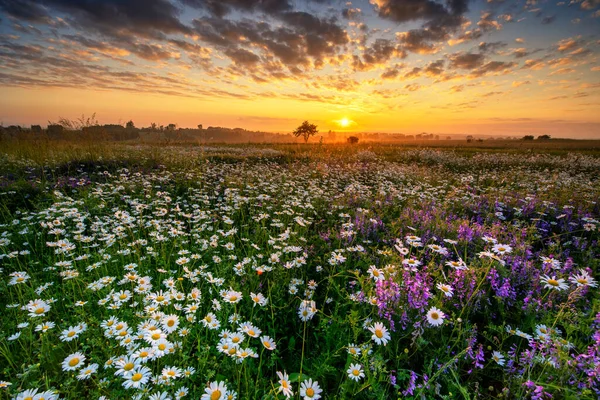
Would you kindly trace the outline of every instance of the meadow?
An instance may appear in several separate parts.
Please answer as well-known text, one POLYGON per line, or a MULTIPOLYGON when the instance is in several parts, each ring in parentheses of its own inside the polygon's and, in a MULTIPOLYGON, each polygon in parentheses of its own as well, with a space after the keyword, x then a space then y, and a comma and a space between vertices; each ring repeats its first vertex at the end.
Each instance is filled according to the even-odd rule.
POLYGON ((597 285, 600 250, 600 156, 597 150, 579 150, 558 145, 502 148, 397 146, 387 145, 182 145, 156 146, 102 143, 0 142, 0 399, 498 399, 597 399, 600 395, 600 298, 597 285))

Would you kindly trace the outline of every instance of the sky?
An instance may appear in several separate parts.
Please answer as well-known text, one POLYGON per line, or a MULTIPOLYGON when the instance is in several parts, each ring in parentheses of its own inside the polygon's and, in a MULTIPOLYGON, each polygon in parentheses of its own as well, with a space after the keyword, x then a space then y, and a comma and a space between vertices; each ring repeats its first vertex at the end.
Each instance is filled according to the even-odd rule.
POLYGON ((180 127, 219 126, 288 133, 306 119, 318 125, 320 131, 341 131, 458 134, 508 136, 549 134, 555 137, 600 138, 600 0, 545 1, 541 0, 356 0, 352 1, 322 0, 0 0, 0 121, 4 125, 44 125, 61 117, 72 119, 94 113, 100 123, 124 123, 132 119, 137 127, 175 123, 180 127))

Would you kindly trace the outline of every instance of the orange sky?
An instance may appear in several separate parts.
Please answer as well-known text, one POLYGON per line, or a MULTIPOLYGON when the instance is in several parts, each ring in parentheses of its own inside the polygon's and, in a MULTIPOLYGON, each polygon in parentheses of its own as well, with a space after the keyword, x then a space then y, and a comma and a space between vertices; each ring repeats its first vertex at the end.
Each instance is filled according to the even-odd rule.
POLYGON ((44 125, 60 116, 70 118, 96 113, 99 123, 124 123, 131 119, 138 126, 175 123, 182 127, 221 126, 290 133, 305 118, 317 124, 320 130, 418 133, 422 132, 494 135, 550 134, 556 137, 600 137, 600 4, 596 1, 570 2, 503 1, 471 2, 462 0, 451 3, 415 0, 422 8, 407 8, 404 0, 364 0, 326 5, 314 0, 289 2, 285 0, 211 1, 196 3, 185 0, 148 0, 148 9, 136 9, 133 1, 108 0, 100 4, 62 0, 47 0, 41 5, 29 0, 21 3, 29 8, 25 12, 12 2, 0 1, 0 9, 6 17, 0 21, 0 120, 5 124, 44 125))

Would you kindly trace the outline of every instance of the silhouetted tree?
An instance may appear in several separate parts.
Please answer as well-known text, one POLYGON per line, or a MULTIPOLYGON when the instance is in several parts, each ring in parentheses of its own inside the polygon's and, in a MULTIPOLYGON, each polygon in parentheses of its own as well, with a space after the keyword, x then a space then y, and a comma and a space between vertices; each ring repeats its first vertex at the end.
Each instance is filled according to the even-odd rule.
POLYGON ((318 132, 317 127, 315 124, 311 124, 307 121, 304 121, 293 133, 294 137, 298 137, 302 136, 304 139, 306 144, 310 136, 315 136, 318 132))
POLYGON ((527 136, 523 136, 522 140, 534 140, 534 136, 532 135, 525 135, 527 136))
POLYGON ((347 139, 347 143, 351 144, 355 144, 359 142, 359 138, 355 136, 349 136, 347 139))
POLYGON ((546 134, 547 135, 541 135, 537 137, 537 140, 550 140, 551 138, 551 136, 546 134))
POLYGON ((134 122, 131 120, 126 123, 126 129, 130 130, 135 129, 134 122))

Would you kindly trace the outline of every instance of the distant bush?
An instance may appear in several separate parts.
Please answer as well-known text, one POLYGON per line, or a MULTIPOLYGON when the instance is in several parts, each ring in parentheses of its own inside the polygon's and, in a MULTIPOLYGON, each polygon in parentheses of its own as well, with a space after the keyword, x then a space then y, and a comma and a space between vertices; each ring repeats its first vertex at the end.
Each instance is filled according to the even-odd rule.
POLYGON ((347 138, 347 143, 350 144, 357 144, 359 142, 359 138, 355 136, 351 136, 347 138))

